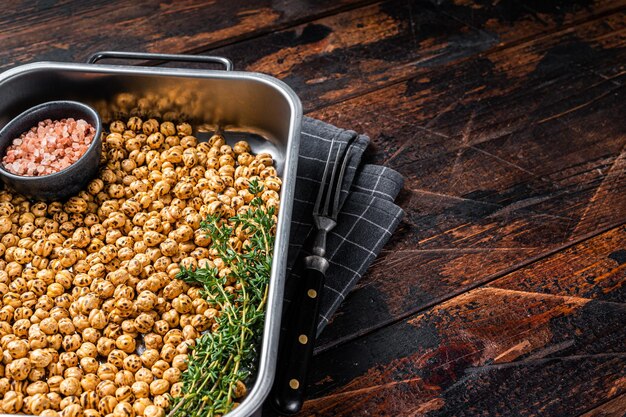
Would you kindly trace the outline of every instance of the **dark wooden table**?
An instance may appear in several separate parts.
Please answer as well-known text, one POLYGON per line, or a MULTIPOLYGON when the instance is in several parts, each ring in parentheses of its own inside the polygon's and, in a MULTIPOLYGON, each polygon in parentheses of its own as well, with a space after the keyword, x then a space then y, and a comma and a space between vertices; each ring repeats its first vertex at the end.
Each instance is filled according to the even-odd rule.
POLYGON ((626 90, 626 1, 601 0, 526 1, 507 0, 407 1, 177 1, 40 1, 4 2, 0 20, 2 69, 37 60, 83 61, 93 51, 107 49, 176 53, 210 53, 232 58, 237 68, 268 73, 287 81, 301 97, 308 115, 369 134, 373 142, 366 159, 393 167, 407 178, 399 200, 407 216, 375 265, 343 305, 319 342, 303 416, 626 416, 626 90))

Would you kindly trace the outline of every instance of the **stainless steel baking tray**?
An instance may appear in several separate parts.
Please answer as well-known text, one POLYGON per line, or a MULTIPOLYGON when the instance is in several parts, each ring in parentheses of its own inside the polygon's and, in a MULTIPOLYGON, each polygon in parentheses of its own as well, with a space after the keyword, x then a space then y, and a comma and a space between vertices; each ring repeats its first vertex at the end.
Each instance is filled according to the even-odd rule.
POLYGON ((266 316, 257 374, 253 387, 239 406, 227 415, 231 417, 257 415, 272 385, 275 372, 285 276, 290 221, 294 194, 302 112, 300 100, 287 85, 272 77, 257 73, 233 71, 229 60, 219 57, 101 52, 93 55, 87 64, 74 63, 38 62, 19 66, 0 74, 0 128, 17 115, 31 106, 45 101, 69 99, 81 101, 94 106, 100 113, 104 121, 135 111, 140 103, 132 101, 147 95, 157 98, 158 108, 145 110, 165 118, 184 118, 191 121, 198 132, 211 132, 218 127, 234 140, 243 133, 250 140, 254 151, 270 152, 276 160, 278 172, 283 181, 266 316), (223 65, 227 70, 205 70, 140 66, 95 64, 101 58, 114 58, 171 61, 198 61, 223 65))

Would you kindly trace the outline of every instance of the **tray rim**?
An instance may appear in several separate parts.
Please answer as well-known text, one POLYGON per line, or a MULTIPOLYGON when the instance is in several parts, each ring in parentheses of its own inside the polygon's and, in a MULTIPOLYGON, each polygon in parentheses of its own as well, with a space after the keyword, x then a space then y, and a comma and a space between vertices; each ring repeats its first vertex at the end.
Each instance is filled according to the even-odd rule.
MULTIPOLYGON (((205 78, 256 81, 271 87, 284 97, 289 106, 290 116, 282 180, 281 199, 273 257, 267 306, 256 379, 246 398, 234 409, 225 415, 231 417, 249 416, 260 410, 271 389, 277 364, 277 357, 287 261, 287 253, 293 204, 303 111, 301 101, 294 91, 284 82, 272 76, 256 72, 238 71, 188 69, 180 68, 78 63, 46 61, 40 61, 17 66, 0 73, 0 86, 13 78, 32 72, 59 70, 79 72, 127 75, 171 76, 186 78, 205 78)), ((5 417, 11 414, 0 414, 5 417)))

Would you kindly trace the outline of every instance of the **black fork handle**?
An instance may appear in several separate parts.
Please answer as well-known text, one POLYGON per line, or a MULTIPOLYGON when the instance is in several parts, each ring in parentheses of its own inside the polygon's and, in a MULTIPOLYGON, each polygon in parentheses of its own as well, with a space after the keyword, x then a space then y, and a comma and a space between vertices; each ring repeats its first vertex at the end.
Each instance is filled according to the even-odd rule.
POLYGON ((271 396, 271 404, 276 411, 284 415, 291 415, 299 412, 302 407, 305 397, 306 382, 315 344, 321 297, 324 286, 326 271, 328 267, 328 261, 322 257, 315 255, 304 258, 305 266, 302 278, 298 280, 294 298, 289 307, 287 314, 287 323, 281 336, 278 360, 277 374, 275 379, 271 396))

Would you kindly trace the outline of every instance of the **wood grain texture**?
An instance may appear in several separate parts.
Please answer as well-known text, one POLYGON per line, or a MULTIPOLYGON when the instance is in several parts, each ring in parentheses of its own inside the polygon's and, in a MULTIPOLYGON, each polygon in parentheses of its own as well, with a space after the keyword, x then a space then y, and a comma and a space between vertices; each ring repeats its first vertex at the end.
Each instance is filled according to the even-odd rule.
POLYGON ((215 54, 230 57, 236 64, 237 68, 268 73, 285 81, 297 92, 308 111, 406 79, 426 74, 443 65, 461 62, 479 54, 498 49, 559 30, 565 30, 583 21, 604 16, 626 6, 626 1, 594 1, 571 6, 566 2, 555 2, 542 13, 519 9, 510 2, 500 2, 496 8, 475 8, 481 4, 458 6, 447 1, 438 7, 427 1, 393 0, 383 2, 333 15, 288 29, 210 51, 215 54))
MULTIPOLYGON (((487 287, 482 287, 453 298, 411 318, 317 355, 309 388, 315 398, 307 402, 303 416, 402 415, 429 416, 532 416, 551 416, 578 415, 598 404, 619 398, 626 390, 626 303, 607 301, 590 292, 591 299, 577 294, 579 278, 593 265, 603 270, 618 282, 624 283, 622 254, 626 237, 626 227, 618 227, 499 279, 487 287), (559 279, 562 294, 546 293, 543 275, 537 271, 547 271, 548 266, 559 279), (517 281, 523 284, 519 290, 513 283, 517 281)), ((620 285, 610 285, 605 299, 617 299, 612 294, 623 292, 620 285)))
POLYGON ((626 221, 626 191, 626 123, 615 115, 626 111, 623 64, 626 54, 622 31, 626 24, 624 12, 619 13, 461 63, 435 69, 429 77, 415 78, 312 113, 332 123, 370 133, 375 151, 369 160, 391 166, 406 176, 405 189, 399 200, 407 215, 391 243, 348 299, 319 341, 322 349, 367 332, 499 276, 519 266, 626 221))
POLYGON ((315 2, 315 6, 305 2, 283 2, 240 0, 226 2, 199 0, 135 1, 89 1, 81 0, 53 2, 43 0, 33 1, 22 0, 14 2, 5 2, 0 20, 0 37, 3 47, 0 53, 0 69, 32 61, 49 60, 80 62, 96 51, 115 49, 129 51, 138 51, 168 53, 191 53, 268 32, 272 30, 312 19, 352 7, 360 2, 353 0, 330 1, 324 0, 315 2))
POLYGON ((560 252, 558 257, 548 257, 536 262, 529 266, 495 281, 487 286, 520 291, 524 291, 626 303, 626 230, 622 228, 617 228, 583 242, 560 252))
POLYGON ((622 417, 626 416, 626 393, 612 399, 601 405, 581 415, 580 417, 622 417))

